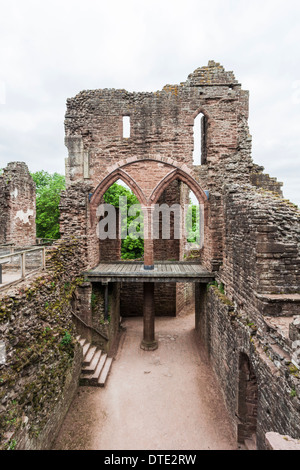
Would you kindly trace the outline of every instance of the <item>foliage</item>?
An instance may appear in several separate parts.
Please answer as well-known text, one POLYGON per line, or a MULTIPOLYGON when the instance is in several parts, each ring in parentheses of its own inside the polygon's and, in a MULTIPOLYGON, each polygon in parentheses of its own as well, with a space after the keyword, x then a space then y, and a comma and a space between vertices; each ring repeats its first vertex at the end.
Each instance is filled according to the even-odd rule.
POLYGON ((65 331, 64 335, 60 343, 61 345, 65 346, 69 345, 72 341, 72 337, 70 333, 67 331, 65 331))
POLYGON ((122 259, 135 259, 142 258, 144 253, 144 247, 143 240, 139 238, 132 238, 134 237, 127 236, 122 242, 121 251, 121 255, 122 259))
POLYGON ((11 439, 8 443, 6 449, 7 450, 15 450, 17 443, 15 439, 11 439))
POLYGON ((199 240, 199 234, 200 236, 199 230, 200 230, 198 225, 199 221, 199 206, 190 204, 188 208, 186 220, 188 227, 187 241, 193 243, 197 241, 197 237, 199 240))
MULTIPOLYGON (((121 185, 114 183, 106 192, 104 195, 104 199, 105 203, 114 205, 117 208, 119 208, 119 197, 123 196, 127 198, 127 207, 123 208, 121 206, 121 216, 123 217, 127 216, 127 232, 128 234, 128 228, 132 222, 140 216, 140 211, 137 211, 135 216, 129 216, 128 213, 130 207, 135 204, 139 204, 137 197, 128 189, 121 185)), ((127 234, 127 237, 122 240, 121 251, 121 255, 122 259, 137 259, 143 257, 144 251, 144 243, 143 238, 133 237, 127 234)), ((143 228, 142 224, 138 224, 137 228, 142 232, 143 228)))
POLYGON ((59 228, 59 204, 61 191, 65 189, 65 177, 57 173, 51 174, 43 170, 30 174, 36 184, 36 220, 37 238, 45 238, 56 239, 60 237, 59 228))
POLYGON ((114 183, 114 184, 110 186, 104 195, 104 199, 107 204, 111 204, 117 208, 119 208, 119 197, 122 196, 126 196, 128 202, 127 206, 128 208, 134 204, 139 204, 139 202, 136 196, 128 189, 120 184, 114 183))

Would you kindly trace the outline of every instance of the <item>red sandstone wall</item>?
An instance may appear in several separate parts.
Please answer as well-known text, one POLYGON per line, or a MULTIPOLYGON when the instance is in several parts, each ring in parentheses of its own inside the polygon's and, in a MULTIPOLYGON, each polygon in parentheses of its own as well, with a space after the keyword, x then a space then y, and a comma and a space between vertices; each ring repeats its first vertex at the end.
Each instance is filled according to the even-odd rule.
POLYGON ((224 256, 222 266, 217 275, 218 286, 200 292, 198 285, 196 295, 196 321, 198 336, 207 351, 218 376, 234 424, 240 437, 256 421, 255 437, 259 449, 265 449, 265 434, 271 430, 294 437, 299 436, 300 424, 296 411, 299 407, 299 378, 300 356, 298 345, 300 338, 299 318, 300 306, 299 287, 300 283, 299 262, 300 233, 299 228, 300 214, 298 208, 288 201, 265 190, 258 190, 249 185, 224 185, 221 201, 222 212, 224 220, 223 229, 224 256), (240 356, 247 354, 250 368, 255 376, 257 395, 250 394, 245 403, 243 392, 248 388, 241 382, 243 375, 240 365, 240 356))
MULTIPOLYGON (((122 317, 139 316, 143 316, 143 283, 122 283, 120 295, 120 314, 122 317)), ((156 283, 154 289, 155 313, 156 316, 176 316, 176 283, 156 283)))
POLYGON ((36 227, 35 223, 36 211, 36 201, 35 184, 32 179, 26 164, 21 162, 13 162, 8 164, 0 178, 0 243, 12 243, 20 247, 34 245, 36 244, 36 227))
MULTIPOLYGON (((90 183, 92 195, 100 182, 115 171, 126 179, 140 199, 148 200, 151 193, 166 175, 179 168, 189 177, 192 185, 193 179, 199 183, 202 189, 210 192, 205 231, 205 242, 202 261, 209 269, 217 269, 222 261, 222 216, 219 203, 220 192, 225 181, 250 182, 250 169, 253 165, 251 158, 251 139, 247 125, 248 111, 248 93, 242 90, 232 72, 226 72, 221 65, 210 61, 208 66, 197 69, 181 85, 167 85, 160 91, 153 93, 131 93, 124 90, 107 89, 81 92, 73 98, 67 100, 67 109, 65 119, 66 141, 69 153, 66 165, 66 174, 68 187, 80 181, 90 183), (207 120, 206 151, 206 163, 200 166, 193 164, 193 131, 194 119, 200 111, 205 114, 207 120), (122 118, 130 115, 131 133, 129 138, 123 138, 122 129, 122 118)), ((93 203, 97 203, 97 196, 92 196, 93 203)), ((96 226, 91 226, 91 236, 96 226)), ((112 183, 108 178, 108 186, 112 183)))

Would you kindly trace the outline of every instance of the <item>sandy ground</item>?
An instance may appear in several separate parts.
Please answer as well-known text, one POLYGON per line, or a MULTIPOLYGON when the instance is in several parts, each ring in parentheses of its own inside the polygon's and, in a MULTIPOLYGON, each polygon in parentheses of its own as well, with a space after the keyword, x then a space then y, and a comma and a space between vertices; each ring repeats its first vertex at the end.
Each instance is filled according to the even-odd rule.
POLYGON ((237 449, 222 397, 215 379, 204 353, 196 346, 193 313, 173 318, 156 318, 156 337, 160 343, 157 351, 147 352, 140 349, 143 323, 142 318, 125 319, 126 332, 122 336, 117 355, 112 365, 112 369, 105 388, 80 387, 52 449, 59 450, 183 450, 230 450, 237 449))

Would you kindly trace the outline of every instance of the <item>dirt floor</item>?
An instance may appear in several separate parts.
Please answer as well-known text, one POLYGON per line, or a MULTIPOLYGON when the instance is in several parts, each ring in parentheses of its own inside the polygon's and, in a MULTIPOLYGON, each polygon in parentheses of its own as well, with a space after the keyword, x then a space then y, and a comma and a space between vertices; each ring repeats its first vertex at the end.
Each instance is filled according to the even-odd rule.
POLYGON ((123 324, 127 329, 122 336, 117 354, 105 388, 80 387, 52 449, 59 450, 220 450, 237 450, 236 442, 216 380, 205 356, 196 345, 193 314, 184 314, 174 318, 156 318, 156 337, 159 343, 158 349, 150 353, 140 349, 143 325, 143 318, 127 318, 123 324))

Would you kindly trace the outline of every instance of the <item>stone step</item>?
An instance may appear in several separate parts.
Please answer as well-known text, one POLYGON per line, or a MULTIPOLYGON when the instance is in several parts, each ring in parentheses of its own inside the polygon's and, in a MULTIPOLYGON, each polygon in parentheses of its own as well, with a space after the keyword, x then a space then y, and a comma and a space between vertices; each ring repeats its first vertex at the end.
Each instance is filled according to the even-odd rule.
POLYGON ((95 346, 91 346, 88 350, 85 356, 84 355, 83 363, 83 367, 88 366, 89 366, 97 350, 97 347, 95 346))
POLYGON ((80 376, 79 381, 79 385, 82 386, 90 386, 92 385, 91 380, 91 375, 86 375, 82 373, 80 376))
POLYGON ((79 334, 76 338, 79 343, 82 347, 83 351, 83 359, 80 378, 79 383, 85 386, 97 386, 104 387, 111 368, 112 361, 113 359, 107 357, 107 353, 103 353, 103 351, 94 346, 84 338, 83 339, 79 334))
POLYGON ((107 358, 105 362, 105 364, 100 375, 98 382, 98 386, 103 387, 104 387, 110 371, 113 358, 107 358))
POLYGON ((98 381, 99 379, 107 358, 107 354, 105 353, 103 354, 102 354, 99 362, 95 371, 93 375, 90 376, 90 384, 96 386, 98 386, 98 381))
POLYGON ((85 338, 81 338, 79 335, 79 340, 78 340, 80 345, 83 347, 86 343, 87 342, 85 338))
POLYGON ((83 346, 83 357, 85 357, 91 346, 92 345, 88 342, 86 342, 83 346))
POLYGON ((97 350, 94 355, 92 360, 89 365, 83 366, 82 369, 82 374, 87 374, 92 375, 95 371, 99 362, 102 352, 101 350, 97 350))

